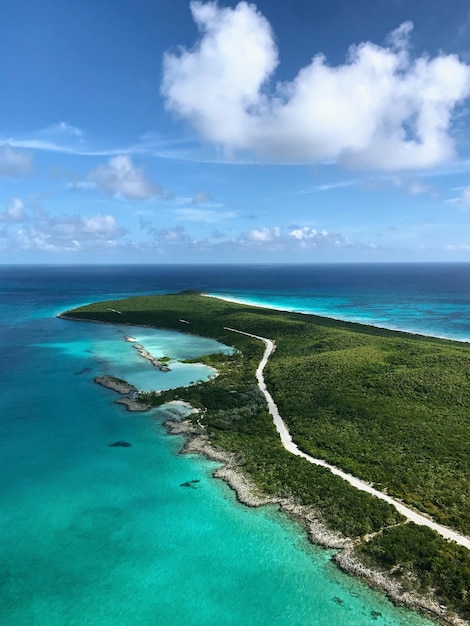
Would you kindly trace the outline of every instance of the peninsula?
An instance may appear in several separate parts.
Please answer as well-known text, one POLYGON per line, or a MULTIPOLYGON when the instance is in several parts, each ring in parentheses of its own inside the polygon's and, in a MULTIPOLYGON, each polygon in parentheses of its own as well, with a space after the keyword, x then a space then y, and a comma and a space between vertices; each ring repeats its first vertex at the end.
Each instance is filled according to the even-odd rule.
POLYGON ((219 369, 220 376, 208 382, 165 392, 142 393, 137 398, 148 407, 178 399, 200 409, 183 423, 171 423, 172 430, 189 434, 188 447, 225 462, 229 466, 219 472, 238 490, 239 498, 251 504, 274 501, 292 514, 301 516, 313 541, 342 549, 335 558, 341 567, 359 575, 385 590, 395 601, 430 611, 443 622, 457 624, 470 617, 470 500, 469 444, 470 440, 470 345, 299 314, 282 312, 223 301, 193 293, 140 297, 89 305, 63 314, 67 318, 175 329, 213 338, 238 349, 234 355, 206 355, 200 360, 219 369), (273 422, 273 405, 286 430, 292 449, 283 446, 273 422), (368 489, 359 489, 344 477, 349 476, 368 489))

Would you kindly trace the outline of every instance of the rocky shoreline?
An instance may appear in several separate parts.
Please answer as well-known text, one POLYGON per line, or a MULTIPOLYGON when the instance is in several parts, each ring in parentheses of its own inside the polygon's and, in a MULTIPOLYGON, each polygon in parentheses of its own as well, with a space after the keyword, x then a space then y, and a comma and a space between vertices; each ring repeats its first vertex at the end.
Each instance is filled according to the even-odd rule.
POLYGON ((124 380, 108 375, 94 377, 94 382, 108 389, 110 389, 124 396, 115 401, 116 404, 121 404, 126 406, 127 410, 133 412, 141 412, 149 410, 151 407, 137 400, 138 389, 133 385, 124 380))
MULTIPOLYGON (((137 343, 133 343, 133 347, 138 350, 140 356, 141 356, 150 362, 153 366, 157 368, 162 372, 166 372, 171 371, 170 367, 163 362, 163 360, 157 358, 150 354, 141 344, 137 343)), ((127 338, 126 341, 130 341, 127 338)))
POLYGON ((148 360, 153 366, 157 367, 160 371, 165 372, 171 371, 171 370, 166 363, 169 359, 164 357, 165 358, 160 359, 152 355, 140 344, 136 341, 138 340, 133 337, 128 335, 124 335, 124 340, 127 342, 132 343, 134 348, 138 350, 140 356, 148 360))
MULTIPOLYGON (((328 528, 321 519, 321 515, 311 507, 302 506, 289 499, 268 496, 260 491, 240 470, 234 455, 212 446, 204 432, 202 427, 176 414, 174 418, 166 420, 164 424, 170 434, 185 436, 186 441, 181 451, 182 454, 199 454, 223 465, 214 471, 213 476, 224 481, 234 490, 237 499, 241 504, 251 507, 275 505, 283 512, 303 525, 311 542, 324 548, 337 550, 332 559, 341 570, 362 580, 371 587, 385 593, 392 602, 422 613, 444 625, 457 626, 469 626, 469 622, 449 613, 444 606, 440 605, 431 597, 423 596, 404 588, 400 582, 390 577, 386 572, 370 568, 358 558, 354 551, 355 543, 352 539, 328 528)), ((93 381, 122 395, 115 403, 125 405, 128 411, 147 411, 152 407, 137 401, 137 389, 126 381, 109 376, 97 376, 93 381)), ((174 401, 175 404, 187 404, 180 401, 174 401)))
POLYGON ((212 447, 208 439, 201 429, 188 420, 178 420, 169 419, 163 423, 170 434, 177 434, 186 436, 186 441, 181 451, 182 454, 200 454, 211 460, 220 462, 222 466, 214 471, 213 476, 223 480, 234 490, 238 501, 248 507, 257 507, 271 504, 278 506, 280 510, 301 523, 305 528, 311 542, 324 548, 338 550, 332 559, 343 572, 359 578, 371 587, 385 593, 392 602, 419 612, 445 625, 458 626, 469 626, 469 622, 451 613, 431 597, 424 596, 404 588, 400 582, 390 577, 386 572, 371 568, 358 559, 354 551, 355 543, 352 539, 328 528, 323 522, 319 513, 310 507, 302 506, 289 499, 271 497, 264 494, 245 476, 237 465, 235 457, 228 452, 212 447))
POLYGON ((126 381, 109 375, 102 375, 94 378, 94 382, 100 385, 117 392, 117 393, 124 395, 138 392, 137 388, 126 381))

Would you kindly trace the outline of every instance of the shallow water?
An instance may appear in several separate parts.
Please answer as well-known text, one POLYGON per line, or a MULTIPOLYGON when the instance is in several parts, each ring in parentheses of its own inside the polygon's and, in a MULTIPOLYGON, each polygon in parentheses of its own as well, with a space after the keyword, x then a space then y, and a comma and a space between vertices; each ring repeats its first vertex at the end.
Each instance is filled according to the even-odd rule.
MULTIPOLYGON (((106 291, 91 271, 89 284, 84 271, 61 282, 63 271, 49 269, 42 281, 23 272, 16 291, 12 274, 6 276, 0 311, 0 339, 2 343, 0 415, 0 454, 6 469, 0 476, 2 490, 0 615, 7 626, 116 625, 185 625, 251 624, 364 626, 375 623, 390 626, 423 626, 430 621, 391 605, 386 599, 339 572, 330 562, 331 552, 309 545, 302 530, 270 507, 254 510, 238 505, 230 488, 210 476, 216 464, 195 456, 178 456, 182 438, 169 436, 163 428, 164 411, 133 415, 112 402, 118 395, 93 383, 94 376, 105 373, 125 378, 140 386, 147 384, 163 388, 212 373, 208 368, 162 373, 150 366, 122 336, 129 333, 158 357, 192 358, 213 348, 215 343, 191 335, 68 321, 54 318, 52 314, 83 301, 124 295, 122 280, 108 278, 106 291), (108 447, 115 441, 129 441, 130 447, 108 447)), ((135 269, 134 281, 145 291, 145 282, 135 269)), ((148 280, 148 290, 155 289, 158 276, 148 280)), ((162 290, 172 279, 167 274, 162 290)))

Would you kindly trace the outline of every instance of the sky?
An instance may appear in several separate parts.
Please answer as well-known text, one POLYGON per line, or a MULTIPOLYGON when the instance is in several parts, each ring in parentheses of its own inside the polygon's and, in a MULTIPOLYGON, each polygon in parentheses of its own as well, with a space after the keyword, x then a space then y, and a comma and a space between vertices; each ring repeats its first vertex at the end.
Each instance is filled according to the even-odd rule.
POLYGON ((470 261, 470 4, 465 0, 261 0, 257 2, 165 0, 0 0, 0 263, 294 263, 470 261))

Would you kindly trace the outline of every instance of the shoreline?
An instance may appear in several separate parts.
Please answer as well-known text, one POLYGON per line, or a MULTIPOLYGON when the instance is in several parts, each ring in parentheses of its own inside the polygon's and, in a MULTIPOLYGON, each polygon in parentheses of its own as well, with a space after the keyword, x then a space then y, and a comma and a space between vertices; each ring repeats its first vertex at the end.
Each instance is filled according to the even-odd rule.
POLYGON ((357 558, 354 553, 355 541, 328 528, 321 518, 321 514, 310 507, 299 505, 287 498, 278 498, 265 495, 244 475, 242 469, 237 465, 234 455, 223 450, 214 448, 200 429, 188 420, 177 421, 171 418, 164 421, 163 425, 170 435, 180 435, 185 438, 185 442, 179 453, 200 455, 209 460, 221 463, 221 467, 214 470, 212 476, 225 482, 235 493, 236 499, 240 504, 253 508, 269 505, 277 506, 280 511, 292 519, 301 523, 307 534, 308 540, 313 544, 326 549, 337 550, 331 559, 338 568, 345 573, 359 579, 368 586, 386 595, 392 603, 415 611, 446 626, 468 626, 469 622, 454 614, 449 614, 446 609, 431 597, 418 594, 403 588, 401 584, 394 580, 383 571, 371 568, 357 558))
MULTIPOLYGON (((384 593, 393 603, 418 611, 440 623, 455 626, 469 626, 469 622, 449 612, 430 597, 421 596, 409 591, 381 570, 368 568, 354 553, 354 540, 329 530, 322 522, 319 514, 311 509, 298 506, 292 501, 270 497, 262 494, 243 474, 243 469, 237 465, 235 458, 229 453, 212 447, 200 428, 189 422, 182 422, 169 419, 165 424, 171 434, 181 434, 186 436, 186 442, 181 453, 202 455, 211 460, 221 463, 222 467, 215 470, 212 476, 222 479, 235 491, 237 499, 240 503, 250 507, 273 505, 291 517, 301 522, 311 542, 324 548, 340 550, 332 559, 335 564, 346 573, 362 579, 370 586, 384 593)), ((64 319, 102 323, 98 320, 73 318, 66 315, 58 315, 64 319)), ((103 322, 113 325, 134 326, 120 321, 118 322, 103 322)), ((355 322, 326 318, 335 321, 372 327, 355 322)), ((407 332, 393 329, 385 329, 393 333, 407 332)), ((257 305, 249 305, 261 308, 276 310, 271 307, 265 307, 257 305)), ((127 399, 124 398, 117 403, 127 404, 127 399)), ((142 404, 138 410, 149 410, 142 404)), ((457 340, 444 338, 449 341, 459 343, 457 340)), ((220 296, 207 296, 223 300, 220 296)), ((301 313, 321 317, 313 313, 301 313)), ((406 333, 413 335, 422 336, 415 333, 406 333)), ((440 337, 428 336, 432 338, 441 339, 440 337)), ((186 332, 181 329, 176 332, 186 332)))
MULTIPOLYGON (((371 323, 327 315, 311 311, 304 311, 272 305, 266 305, 251 302, 242 298, 237 299, 205 292, 199 292, 201 296, 240 305, 244 305, 265 310, 269 310, 302 315, 309 317, 314 317, 335 322, 359 326, 401 334, 456 343, 469 344, 470 339, 457 338, 453 338, 443 335, 432 334, 420 332, 408 329, 394 328, 371 323)), ((107 324, 114 326, 137 326, 134 324, 123 321, 112 322, 83 318, 78 318, 67 316, 67 312, 71 309, 56 314, 55 318, 78 322, 87 322, 107 324)), ((187 334, 194 334, 187 330, 179 329, 173 329, 177 332, 187 334)), ((143 328, 154 328, 158 329, 158 327, 144 324, 137 325, 143 328)), ((189 324, 186 320, 177 320, 182 323, 189 324)))
POLYGON ((394 328, 377 324, 373 324, 369 322, 343 318, 311 311, 306 311, 272 305, 256 303, 241 298, 217 295, 204 292, 202 296, 216 299, 235 304, 240 304, 263 309, 283 312, 316 317, 337 322, 351 324, 398 333, 415 336, 467 344, 470 343, 470 339, 459 339, 453 338, 443 335, 439 335, 420 332, 408 329, 394 328))

